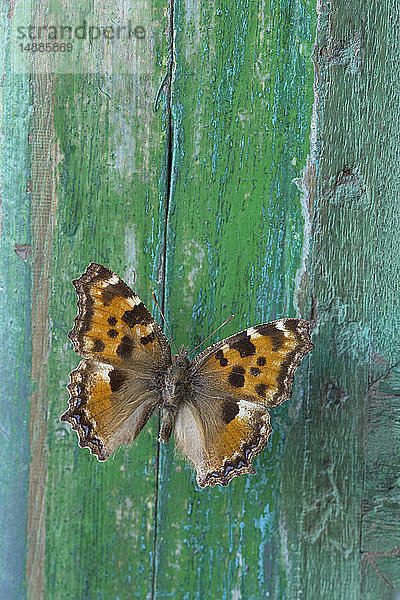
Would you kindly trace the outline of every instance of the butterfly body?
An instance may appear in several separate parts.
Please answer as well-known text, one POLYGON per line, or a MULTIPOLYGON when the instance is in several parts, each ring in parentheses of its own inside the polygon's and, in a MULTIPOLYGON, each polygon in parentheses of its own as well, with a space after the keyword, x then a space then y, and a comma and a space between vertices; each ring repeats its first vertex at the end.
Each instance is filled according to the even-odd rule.
POLYGON ((278 405, 290 396, 294 373, 302 358, 314 348, 310 339, 308 322, 297 319, 283 319, 249 328, 214 344, 191 361, 184 347, 173 357, 168 340, 139 297, 114 273, 101 265, 91 263, 84 274, 74 282, 78 295, 78 311, 70 337, 76 351, 83 359, 76 369, 71 372, 69 409, 61 416, 61 420, 69 422, 77 432, 80 446, 89 448, 99 461, 106 460, 118 446, 132 443, 156 409, 161 409, 162 418, 158 440, 166 444, 173 433, 177 449, 196 468, 198 484, 202 487, 228 484, 234 476, 255 472, 251 461, 266 446, 271 430, 268 408, 278 405))
POLYGON ((190 369, 190 361, 186 350, 182 347, 177 355, 173 356, 171 364, 165 375, 164 384, 161 389, 162 403, 160 407, 162 411, 162 419, 159 437, 159 442, 166 443, 169 441, 173 428, 176 415, 182 403, 187 399, 191 392, 190 369))

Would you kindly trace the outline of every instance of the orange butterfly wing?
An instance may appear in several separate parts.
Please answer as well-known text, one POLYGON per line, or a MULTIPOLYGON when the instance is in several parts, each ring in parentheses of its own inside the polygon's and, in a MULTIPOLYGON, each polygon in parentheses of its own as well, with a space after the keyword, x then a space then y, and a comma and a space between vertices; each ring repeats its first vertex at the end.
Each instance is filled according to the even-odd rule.
POLYGON ((70 393, 69 409, 61 416, 61 420, 69 422, 77 432, 80 446, 86 447, 101 460, 106 460, 116 447, 133 441, 161 401, 162 375, 171 363, 171 356, 169 344, 160 328, 140 299, 116 274, 101 265, 91 263, 84 274, 77 280, 73 281, 78 295, 78 314, 75 318, 73 328, 69 334, 75 350, 84 359, 70 375, 70 383, 67 387, 70 393))
POLYGON ((271 431, 268 407, 278 405, 290 396, 294 373, 304 356, 314 348, 309 336, 309 323, 298 319, 284 319, 253 327, 232 336, 205 350, 193 361, 191 378, 193 391, 192 396, 178 414, 175 426, 175 436, 182 453, 196 466, 198 483, 201 487, 218 484, 226 486, 233 477, 246 473, 255 473, 251 461, 266 445, 271 431))

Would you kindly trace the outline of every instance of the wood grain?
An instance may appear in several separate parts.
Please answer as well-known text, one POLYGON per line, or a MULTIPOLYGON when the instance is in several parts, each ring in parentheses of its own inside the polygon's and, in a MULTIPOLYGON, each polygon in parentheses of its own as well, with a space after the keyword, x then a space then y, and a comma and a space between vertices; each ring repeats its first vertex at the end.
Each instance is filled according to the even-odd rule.
POLYGON ((57 164, 55 137, 53 122, 53 76, 39 75, 32 79, 33 107, 33 133, 31 139, 32 147, 31 182, 32 238, 33 264, 32 269, 32 381, 34 388, 31 398, 30 437, 31 460, 29 475, 27 538, 29 542, 26 563, 27 586, 32 596, 39 599, 43 597, 44 590, 46 535, 47 528, 46 517, 46 500, 48 469, 47 418, 49 408, 47 363, 49 351, 49 336, 48 309, 50 293, 50 281, 54 227, 54 218, 56 211, 56 195, 55 172, 57 164))
MULTIPOLYGON (((54 128, 59 147, 56 230, 52 247, 51 294, 47 318, 51 328, 51 344, 46 369, 48 380, 47 450, 49 455, 46 488, 46 524, 43 598, 144 598, 151 595, 152 582, 156 486, 157 418, 151 421, 133 448, 119 451, 106 465, 99 465, 92 456, 78 448, 76 434, 58 420, 67 405, 68 371, 79 363, 66 338, 76 312, 76 296, 70 281, 82 273, 90 261, 96 261, 111 267, 139 291, 144 301, 151 307, 151 290, 163 290, 162 267, 168 136, 165 98, 161 98, 159 111, 154 113, 153 104, 167 67, 164 6, 156 3, 152 9, 156 30, 149 32, 150 61, 139 73, 116 73, 112 75, 56 75, 54 86, 54 128)), ((38 598, 32 581, 28 591, 31 598, 38 598)))
MULTIPOLYGON (((1 186, 0 229, 1 243, 0 266, 1 276, 0 311, 2 316, 0 328, 0 340, 2 351, 0 360, 2 416, 0 426, 0 508, 0 597, 24 600, 26 594, 24 566, 25 559, 28 495, 29 451, 29 406, 31 359, 31 279, 29 258, 31 243, 29 180, 29 160, 28 139, 30 128, 30 89, 28 76, 14 76, 9 73, 3 82, 0 144, 1 148, 0 157, 1 186)), ((7 25, 7 16, 2 14, 2 23, 7 25)))

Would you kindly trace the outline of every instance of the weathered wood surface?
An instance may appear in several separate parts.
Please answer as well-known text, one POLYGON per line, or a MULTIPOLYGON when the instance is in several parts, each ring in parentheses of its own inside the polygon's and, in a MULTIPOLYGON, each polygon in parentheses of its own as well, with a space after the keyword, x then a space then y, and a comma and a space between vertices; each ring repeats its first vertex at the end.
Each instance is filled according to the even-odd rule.
MULTIPOLYGON (((295 315, 292 303, 296 271, 300 267, 303 223, 298 190, 292 180, 300 175, 309 147, 309 122, 311 107, 312 66, 309 59, 313 38, 313 15, 309 3, 284 4, 278 11, 268 3, 261 5, 240 2, 233 9, 228 3, 203 5, 199 13, 179 1, 175 6, 175 68, 172 92, 172 116, 174 125, 173 172, 168 222, 166 296, 167 314, 178 343, 195 345, 233 312, 237 316, 220 334, 226 336, 245 327, 284 315, 295 315), (300 53, 296 38, 304 43, 304 58, 300 53)), ((273 412, 274 432, 270 446, 255 462, 256 476, 233 479, 228 488, 198 490, 188 467, 174 459, 171 445, 161 448, 155 598, 166 599, 176 595, 185 598, 239 598, 256 599, 283 595, 285 585, 280 563, 280 538, 278 529, 280 465, 286 422, 287 406, 273 412)))
MULTIPOLYGON (((9 40, 3 41, 2 183, 2 378, 6 403, 1 427, 0 598, 49 600, 158 598, 229 599, 392 599, 399 586, 399 327, 395 318, 399 292, 398 153, 398 33, 393 24, 399 16, 395 1, 357 5, 353 1, 317 6, 306 0, 232 4, 225 2, 201 4, 155 2, 140 5, 150 23, 140 59, 128 72, 47 75, 49 57, 37 57, 32 77, 9 72, 9 40), (68 373, 79 361, 66 338, 77 308, 72 282, 92 259, 108 266, 124 277, 151 308, 151 291, 156 288, 177 341, 193 347, 232 312, 237 316, 220 334, 225 336, 251 324, 296 313, 313 320, 317 348, 296 377, 294 398, 271 414, 274 433, 268 448, 255 460, 256 476, 235 478, 228 488, 199 490, 190 469, 174 456, 173 443, 158 449, 156 416, 133 444, 103 465, 77 446, 76 434, 57 419, 66 408, 68 373), (313 83, 312 49, 316 30, 314 119, 310 137, 313 83)), ((15 18, 14 4, 3 8, 5 31, 15 18)), ((69 14, 89 15, 91 11, 81 3, 79 8, 69 5, 69 14)), ((105 3, 97 9, 105 20, 112 12, 105 3)), ((117 3, 112 14, 127 15, 122 3, 117 3)), ((35 1, 36 20, 45 6, 35 1)))
POLYGON ((312 303, 316 346, 311 363, 306 396, 300 413, 294 415, 285 454, 282 491, 284 524, 288 534, 288 554, 292 561, 287 597, 393 600, 400 591, 399 426, 399 348, 400 330, 398 316, 400 283, 399 156, 400 140, 398 122, 400 91, 398 83, 398 25, 400 15, 398 2, 374 2, 363 4, 339 1, 319 6, 315 61, 315 104, 316 130, 312 150, 314 159, 309 175, 311 234, 310 274, 304 298, 304 307, 312 303), (294 495, 300 488, 298 503, 293 502, 294 495))

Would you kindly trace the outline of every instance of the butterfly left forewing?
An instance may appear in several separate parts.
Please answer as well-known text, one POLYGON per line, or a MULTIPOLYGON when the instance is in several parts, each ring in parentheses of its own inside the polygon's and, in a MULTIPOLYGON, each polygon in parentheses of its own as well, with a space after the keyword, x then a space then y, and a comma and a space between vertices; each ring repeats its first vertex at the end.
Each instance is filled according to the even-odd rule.
POLYGON ((78 297, 78 314, 74 320, 74 326, 69 335, 75 350, 81 357, 122 367, 139 366, 151 364, 163 364, 170 361, 170 352, 168 342, 159 326, 140 299, 119 276, 109 269, 96 263, 91 263, 81 277, 73 281, 78 297))
POLYGON ((255 473, 251 461, 266 446, 271 430, 267 407, 278 405, 290 396, 294 373, 302 358, 314 348, 310 339, 308 322, 297 319, 284 319, 253 327, 221 341, 203 352, 193 361, 191 377, 192 394, 183 410, 178 415, 175 427, 175 436, 182 453, 195 465, 199 486, 227 485, 233 477, 246 473, 255 473), (194 434, 190 438, 185 432, 187 425, 194 434))

